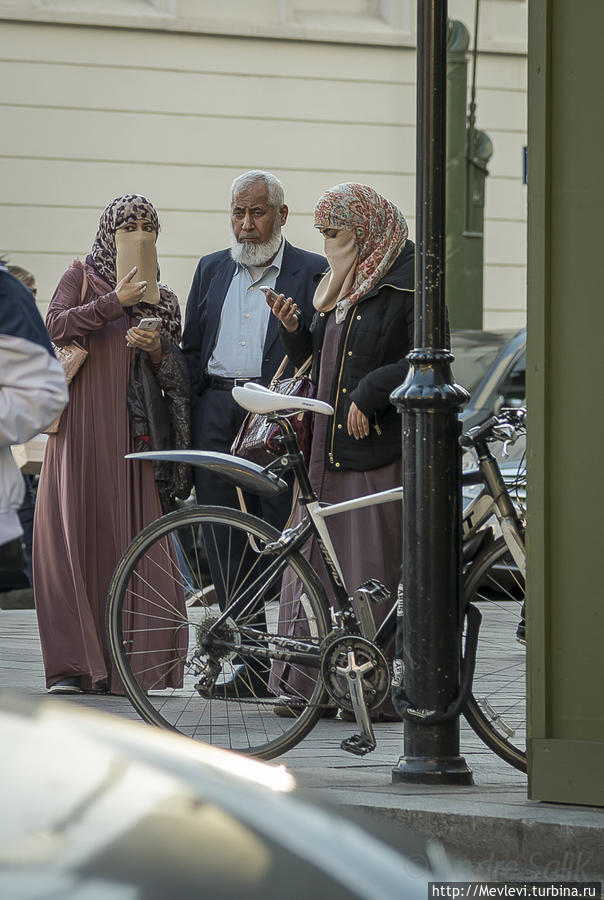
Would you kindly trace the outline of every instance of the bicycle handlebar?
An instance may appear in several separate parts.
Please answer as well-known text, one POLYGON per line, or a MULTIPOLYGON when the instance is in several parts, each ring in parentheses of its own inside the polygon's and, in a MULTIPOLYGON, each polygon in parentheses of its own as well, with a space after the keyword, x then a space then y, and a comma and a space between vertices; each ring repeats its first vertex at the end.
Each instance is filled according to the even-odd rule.
POLYGON ((524 432, 526 425, 526 407, 520 408, 504 408, 496 415, 489 418, 483 423, 471 429, 460 436, 460 445, 465 448, 470 448, 482 440, 491 441, 499 440, 514 443, 520 434, 524 432))

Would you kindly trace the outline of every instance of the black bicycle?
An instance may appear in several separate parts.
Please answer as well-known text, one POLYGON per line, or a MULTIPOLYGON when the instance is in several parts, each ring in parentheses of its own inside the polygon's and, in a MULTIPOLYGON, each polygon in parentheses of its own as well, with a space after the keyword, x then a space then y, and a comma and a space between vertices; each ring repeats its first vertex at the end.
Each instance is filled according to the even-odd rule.
MULTIPOLYGON (((362 755, 376 746, 371 716, 389 694, 392 675, 388 661, 396 626, 396 601, 380 628, 375 627, 372 610, 374 600, 384 600, 384 587, 372 579, 351 592, 346 585, 330 539, 327 518, 370 504, 401 501, 402 488, 326 506, 316 498, 288 416, 291 412, 333 413, 329 404, 306 398, 288 398, 254 385, 234 388, 234 396, 246 409, 267 414, 282 427, 282 455, 266 468, 225 454, 192 451, 133 454, 135 458, 179 460, 204 467, 241 488, 263 495, 287 490, 282 474, 292 470, 306 514, 299 523, 281 533, 257 517, 229 508, 194 506, 177 510, 148 525, 129 545, 116 568, 109 591, 107 621, 109 649, 130 701, 145 721, 207 742, 269 760, 291 749, 310 732, 328 706, 353 712, 360 732, 342 743, 343 749, 362 755), (317 542, 329 575, 330 597, 302 552, 312 538, 317 542), (298 691, 288 699, 292 716, 275 716, 275 705, 283 706, 278 675, 295 673, 298 691), (227 686, 235 669, 244 688, 233 696, 227 686), (158 585, 170 583, 170 600, 158 585), (279 603, 281 595, 290 597, 289 604, 279 603)), ((524 650, 515 639, 524 598, 523 527, 487 444, 522 430, 518 422, 498 417, 468 437, 478 451, 477 470, 465 478, 483 489, 464 514, 464 546, 472 554, 464 575, 464 604, 481 608, 483 619, 477 649, 473 692, 468 695, 464 713, 471 726, 493 750, 517 768, 526 770, 524 650)))

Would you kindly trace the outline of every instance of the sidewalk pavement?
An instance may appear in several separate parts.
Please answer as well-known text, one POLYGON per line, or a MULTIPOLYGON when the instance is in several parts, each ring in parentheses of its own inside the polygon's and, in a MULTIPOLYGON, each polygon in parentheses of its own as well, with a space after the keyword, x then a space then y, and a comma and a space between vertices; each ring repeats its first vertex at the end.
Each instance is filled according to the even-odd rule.
MULTIPOLYGON (((527 777, 504 763, 479 741, 463 720, 461 728, 461 751, 474 774, 474 786, 450 787, 392 784, 391 771, 402 752, 402 723, 376 724, 377 750, 365 758, 354 757, 338 749, 341 742, 355 727, 338 720, 322 720, 303 742, 279 759, 296 777, 300 785, 332 803, 355 808, 394 823, 403 823, 428 837, 440 840, 449 850, 467 862, 479 877, 496 881, 531 879, 554 881, 604 880, 604 808, 538 803, 527 799, 527 777)), ((0 689, 16 691, 39 697, 46 694, 36 619, 34 610, 0 610, 0 689)), ((138 721, 138 717, 126 698, 103 695, 80 695, 59 699, 138 721)))

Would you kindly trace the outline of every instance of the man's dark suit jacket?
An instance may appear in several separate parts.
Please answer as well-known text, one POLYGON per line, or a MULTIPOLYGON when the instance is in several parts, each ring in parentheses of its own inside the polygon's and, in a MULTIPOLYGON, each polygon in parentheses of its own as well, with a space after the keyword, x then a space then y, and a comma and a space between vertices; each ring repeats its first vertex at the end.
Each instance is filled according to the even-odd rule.
MULTIPOLYGON (((191 381, 191 400, 193 411, 205 387, 204 374, 216 342, 223 304, 236 267, 229 250, 222 250, 203 257, 198 264, 192 284, 187 303, 182 343, 191 381)), ((320 255, 299 249, 285 241, 281 270, 276 281, 275 290, 293 298, 302 313, 305 323, 309 325, 314 312, 312 302, 318 276, 327 269, 326 260, 320 255)), ((268 385, 285 354, 278 336, 278 320, 271 314, 268 324, 263 353, 261 376, 262 383, 268 385)))

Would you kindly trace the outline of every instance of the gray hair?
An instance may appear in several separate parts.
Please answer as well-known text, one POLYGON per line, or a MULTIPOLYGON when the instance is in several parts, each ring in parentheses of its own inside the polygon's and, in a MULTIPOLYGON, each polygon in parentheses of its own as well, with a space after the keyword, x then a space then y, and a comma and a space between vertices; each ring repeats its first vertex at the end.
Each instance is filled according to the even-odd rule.
POLYGON ((257 182, 262 182, 266 185, 268 201, 271 206, 276 209, 280 209, 284 204, 284 191, 283 186, 277 177, 269 172, 258 170, 251 170, 235 178, 231 186, 231 202, 233 201, 235 194, 257 182))

